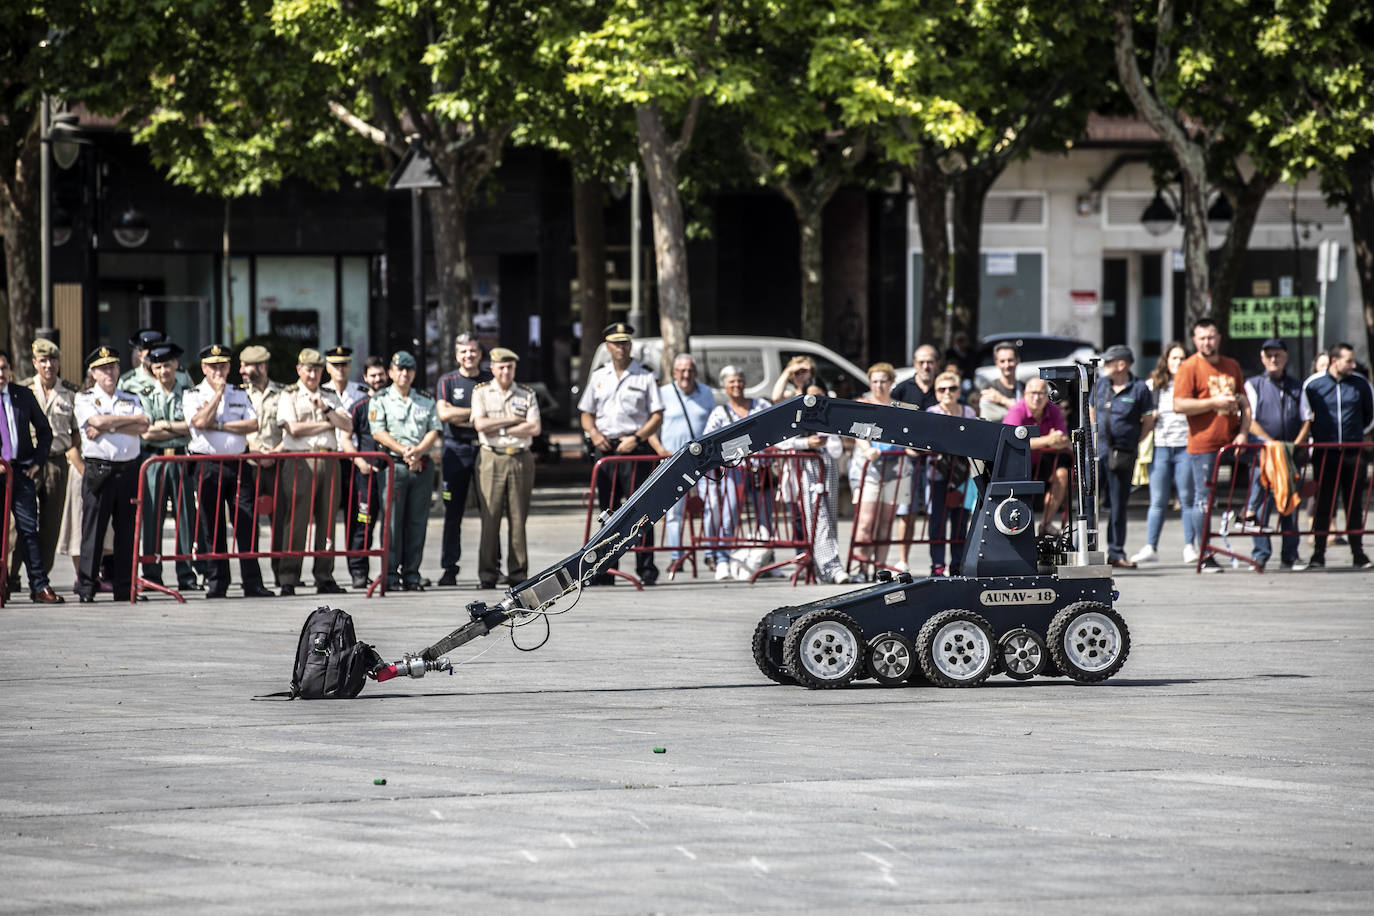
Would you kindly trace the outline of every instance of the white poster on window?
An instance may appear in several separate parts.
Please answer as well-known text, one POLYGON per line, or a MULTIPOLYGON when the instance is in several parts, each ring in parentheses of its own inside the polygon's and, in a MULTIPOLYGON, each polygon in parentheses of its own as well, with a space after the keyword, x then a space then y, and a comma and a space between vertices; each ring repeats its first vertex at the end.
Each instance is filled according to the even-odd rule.
POLYGON ((1016 254, 1012 252, 987 252, 986 257, 986 276, 1011 276, 1016 274, 1016 254))

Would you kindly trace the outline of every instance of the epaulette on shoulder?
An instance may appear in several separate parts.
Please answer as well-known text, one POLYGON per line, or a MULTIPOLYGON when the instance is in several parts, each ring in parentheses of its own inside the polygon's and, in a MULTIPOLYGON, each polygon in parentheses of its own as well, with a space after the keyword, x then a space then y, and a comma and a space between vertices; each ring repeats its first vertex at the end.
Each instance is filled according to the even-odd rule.
POLYGON ((487 387, 491 384, 490 380, 481 382, 475 384, 473 390, 475 391, 487 387))
POLYGON ((293 393, 299 389, 299 383, 297 382, 285 386, 281 389, 283 393, 293 393))
POLYGON ((63 390, 79 394, 80 388, 64 379, 59 379, 59 387, 63 390))
POLYGON ((419 389, 418 392, 421 395, 432 400, 437 400, 432 392, 428 390, 424 389, 419 389))

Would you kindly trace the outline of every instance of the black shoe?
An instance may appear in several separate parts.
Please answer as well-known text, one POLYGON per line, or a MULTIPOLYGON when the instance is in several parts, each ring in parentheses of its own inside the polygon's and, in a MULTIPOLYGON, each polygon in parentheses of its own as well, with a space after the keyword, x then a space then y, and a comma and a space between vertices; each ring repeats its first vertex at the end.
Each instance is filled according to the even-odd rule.
POLYGON ((211 589, 212 590, 207 590, 204 597, 207 599, 222 599, 227 598, 227 590, 211 589))
MULTIPOLYGON (((114 597, 114 601, 117 603, 130 603, 130 594, 118 595, 117 593, 114 597)), ((134 600, 137 601, 147 601, 147 595, 139 593, 134 600)))
POLYGON ((442 574, 437 584, 440 587, 457 587, 458 569, 449 569, 442 574))
POLYGON ((366 575, 353 575, 351 578, 351 584, 353 589, 365 589, 370 585, 370 581, 366 575))
POLYGON ((1222 573, 1223 567, 1219 564, 1214 556, 1208 555, 1202 562, 1202 567, 1201 571, 1204 573, 1222 573))
POLYGON ((280 587, 279 595, 283 597, 287 597, 294 596, 296 592, 296 586, 290 585, 284 585, 280 587))
POLYGON ((1367 569, 1374 565, 1369 556, 1362 552, 1353 555, 1353 566, 1357 569, 1367 569))
POLYGON ((243 590, 245 597, 254 598, 271 598, 277 596, 273 592, 262 585, 245 585, 243 590))
POLYGON ((403 588, 403 584, 399 578, 389 577, 386 582, 386 589, 389 591, 401 591, 403 588))
POLYGON ((482 582, 478 584, 480 589, 488 590, 497 589, 497 583, 493 581, 491 582, 482 582))
POLYGON ((1323 554, 1314 553, 1308 561, 1306 565, 1306 569, 1325 569, 1325 559, 1323 554))
POLYGON ((420 586, 423 588, 428 588, 433 586, 432 580, 426 577, 422 577, 419 582, 420 586))
POLYGON ((16 594, 20 593, 21 587, 21 582, 19 576, 7 577, 6 588, 7 594, 16 594))
POLYGON ((192 580, 186 583, 178 585, 178 590, 183 592, 192 591, 200 591, 204 589, 204 586, 199 582, 195 580, 192 580))
POLYGON ((402 588, 403 591, 424 591, 426 587, 424 579, 418 581, 403 583, 402 588))
POLYGON ((348 591, 334 582, 326 582, 324 583, 318 583, 316 588, 317 594, 343 594, 348 591))
POLYGON ((94 597, 92 594, 88 594, 80 593, 78 597, 80 603, 94 603, 94 597))

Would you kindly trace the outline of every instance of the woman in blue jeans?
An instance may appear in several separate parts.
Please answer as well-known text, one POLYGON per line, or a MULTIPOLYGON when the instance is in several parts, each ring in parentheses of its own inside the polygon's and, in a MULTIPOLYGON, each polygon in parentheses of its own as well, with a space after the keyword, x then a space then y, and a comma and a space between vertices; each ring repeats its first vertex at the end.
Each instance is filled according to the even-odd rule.
POLYGON ((1154 432, 1153 460, 1150 473, 1150 504, 1147 517, 1147 533, 1145 546, 1130 559, 1137 563, 1159 562, 1158 543, 1171 491, 1176 491, 1181 508, 1184 539, 1182 558, 1185 563, 1195 563, 1197 559, 1199 520, 1195 504, 1195 490, 1191 465, 1186 446, 1188 433, 1187 417, 1173 411, 1173 379, 1186 354, 1183 344, 1171 341, 1165 348, 1147 383, 1154 393, 1156 402, 1156 421, 1154 432))

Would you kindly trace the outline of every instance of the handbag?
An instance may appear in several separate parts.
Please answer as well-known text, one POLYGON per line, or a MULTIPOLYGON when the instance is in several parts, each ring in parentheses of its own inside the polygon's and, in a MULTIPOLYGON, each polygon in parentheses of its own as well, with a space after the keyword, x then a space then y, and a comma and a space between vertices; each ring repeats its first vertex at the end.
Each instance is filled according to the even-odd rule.
POLYGON ((1136 462, 1136 450, 1130 449, 1118 448, 1114 446, 1109 449, 1107 464, 1108 471, 1117 474, 1133 470, 1136 462))

